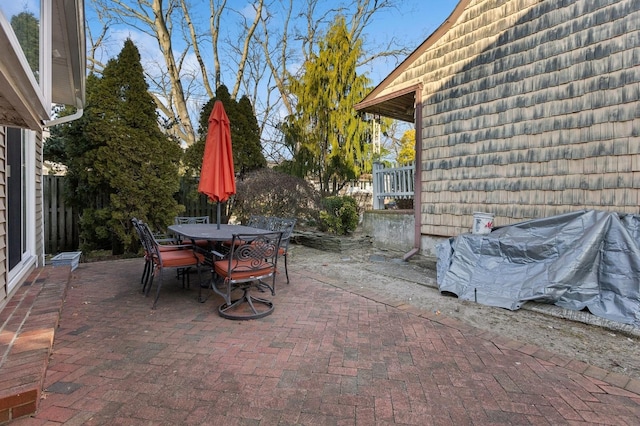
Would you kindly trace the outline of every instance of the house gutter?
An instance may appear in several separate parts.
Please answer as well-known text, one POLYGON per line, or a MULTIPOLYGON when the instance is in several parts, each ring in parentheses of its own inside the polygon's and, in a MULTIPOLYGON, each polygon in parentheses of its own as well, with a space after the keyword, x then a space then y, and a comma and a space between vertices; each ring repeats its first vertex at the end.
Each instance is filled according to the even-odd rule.
POLYGON ((421 246, 421 184, 422 130, 422 88, 419 84, 415 91, 414 110, 415 145, 414 194, 414 247, 409 251, 403 255, 403 261, 406 261, 416 254, 420 252, 421 246))
POLYGON ((74 121, 82 117, 84 112, 83 108, 79 108, 74 114, 47 121, 43 122, 43 127, 48 128, 59 124, 63 124, 69 122, 74 121))

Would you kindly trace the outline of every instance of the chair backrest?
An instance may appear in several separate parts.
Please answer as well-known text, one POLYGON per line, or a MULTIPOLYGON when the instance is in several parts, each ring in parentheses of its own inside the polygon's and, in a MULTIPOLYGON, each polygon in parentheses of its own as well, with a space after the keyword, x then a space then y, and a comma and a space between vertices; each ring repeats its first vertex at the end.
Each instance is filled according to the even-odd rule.
POLYGON ((162 263, 162 259, 160 253, 159 245, 154 236, 152 231, 146 223, 138 221, 138 226, 141 236, 141 240, 145 251, 149 257, 149 260, 161 265, 162 263))
POLYGON ((140 221, 136 218, 135 217, 131 219, 132 224, 136 233, 140 239, 141 240, 142 240, 142 236, 141 232, 139 228, 140 221))
POLYGON ((206 224, 210 223, 210 221, 209 216, 195 216, 191 217, 185 216, 176 216, 174 219, 174 224, 178 225, 179 224, 206 224))
POLYGON ((271 222, 271 217, 264 216, 260 215, 251 215, 247 224, 247 226, 248 226, 260 229, 272 229, 270 228, 271 222))
POLYGON ((249 281, 274 275, 276 270, 279 249, 282 232, 272 232, 264 234, 234 234, 228 258, 225 262, 228 262, 227 276, 236 281, 249 281))
POLYGON ((294 218, 280 218, 276 217, 272 219, 270 230, 282 232, 281 246, 287 246, 292 234, 297 220, 294 218))
POLYGON ((144 251, 145 251, 146 254, 148 251, 146 244, 146 242, 144 239, 142 228, 142 221, 134 217, 131 221, 135 230, 137 234, 144 251))

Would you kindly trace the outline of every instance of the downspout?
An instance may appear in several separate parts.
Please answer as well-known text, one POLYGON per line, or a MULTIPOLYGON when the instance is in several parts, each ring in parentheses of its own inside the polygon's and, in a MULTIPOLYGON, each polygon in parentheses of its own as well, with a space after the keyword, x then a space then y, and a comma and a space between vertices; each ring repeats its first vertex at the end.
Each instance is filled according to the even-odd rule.
POLYGON ((77 120, 83 116, 83 108, 79 108, 74 114, 47 121, 43 122, 43 127, 48 128, 59 124, 63 124, 68 122, 77 120))
POLYGON ((403 260, 406 261, 416 254, 420 252, 421 244, 421 169, 422 125, 422 101, 421 86, 418 86, 415 92, 414 108, 415 143, 414 195, 414 247, 408 252, 403 255, 403 260))

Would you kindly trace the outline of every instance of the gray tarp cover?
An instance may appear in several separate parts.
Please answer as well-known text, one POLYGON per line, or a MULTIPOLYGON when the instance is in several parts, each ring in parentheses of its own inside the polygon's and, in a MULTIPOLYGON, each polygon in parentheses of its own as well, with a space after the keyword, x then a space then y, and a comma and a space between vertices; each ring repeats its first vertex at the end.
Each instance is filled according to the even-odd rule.
POLYGON ((590 210, 523 222, 495 229, 489 234, 462 234, 437 245, 437 279, 440 291, 453 293, 463 300, 475 300, 482 304, 516 310, 528 301, 548 303, 574 310, 588 309, 594 315, 618 322, 640 326, 640 216, 590 210))

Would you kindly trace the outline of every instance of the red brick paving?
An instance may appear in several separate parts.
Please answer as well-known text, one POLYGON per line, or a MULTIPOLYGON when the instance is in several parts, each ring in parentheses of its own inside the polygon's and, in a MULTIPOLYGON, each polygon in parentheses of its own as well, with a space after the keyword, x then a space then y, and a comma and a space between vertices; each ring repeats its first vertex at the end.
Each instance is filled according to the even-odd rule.
POLYGON ((359 283, 350 286, 290 265, 291 285, 279 277, 274 314, 259 320, 239 322, 219 318, 215 307, 223 300, 212 295, 203 305, 196 301, 197 289, 185 290, 167 274, 156 311, 149 309, 153 300, 140 295, 139 279, 143 263, 137 260, 83 264, 76 270, 67 294, 44 384, 45 390, 35 417, 14 421, 16 425, 88 424, 215 425, 370 425, 374 424, 455 425, 640 424, 640 385, 637 381, 486 332, 441 315, 416 310, 389 296, 375 294, 359 283))
POLYGON ((16 289, 11 299, 0 312, 0 423, 34 413, 41 394, 42 385, 46 368, 70 275, 70 267, 65 268, 41 268, 33 271, 20 287, 16 289))

